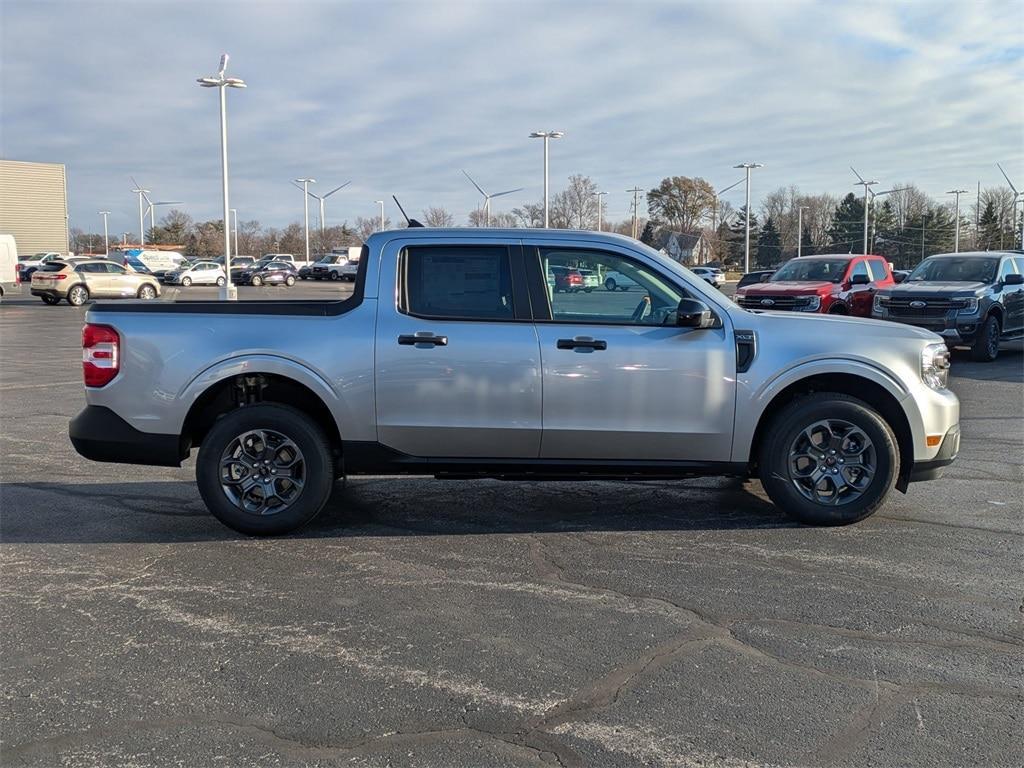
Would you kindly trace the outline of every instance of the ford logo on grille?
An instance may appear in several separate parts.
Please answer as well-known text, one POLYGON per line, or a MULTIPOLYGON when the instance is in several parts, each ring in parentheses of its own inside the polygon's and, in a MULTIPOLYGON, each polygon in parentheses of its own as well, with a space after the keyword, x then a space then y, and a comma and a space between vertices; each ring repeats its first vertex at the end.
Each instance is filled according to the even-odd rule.
POLYGON ((764 306, 771 306, 775 304, 774 300, 769 298, 765 298, 760 301, 760 304, 764 306))
POLYGON ((927 302, 918 300, 914 301, 911 301, 909 304, 910 307, 916 309, 921 309, 927 307, 927 302))

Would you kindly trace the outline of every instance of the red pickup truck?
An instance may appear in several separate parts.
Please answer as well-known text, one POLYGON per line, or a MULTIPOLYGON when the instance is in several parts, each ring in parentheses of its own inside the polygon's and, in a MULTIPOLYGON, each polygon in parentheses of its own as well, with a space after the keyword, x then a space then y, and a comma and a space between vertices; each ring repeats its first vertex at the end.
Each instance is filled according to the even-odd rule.
POLYGON ((895 284, 889 264, 883 257, 874 255, 841 254, 807 256, 792 259, 775 272, 767 282, 751 284, 737 290, 734 300, 742 307, 749 309, 797 311, 870 317, 874 294, 877 289, 890 287, 895 284))

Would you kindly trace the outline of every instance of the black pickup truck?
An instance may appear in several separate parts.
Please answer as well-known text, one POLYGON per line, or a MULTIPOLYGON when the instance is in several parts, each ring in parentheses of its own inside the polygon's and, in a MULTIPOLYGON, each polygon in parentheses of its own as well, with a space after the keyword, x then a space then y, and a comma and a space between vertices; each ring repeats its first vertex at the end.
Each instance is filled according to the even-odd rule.
POLYGON ((966 252, 931 256, 920 263, 901 284, 878 291, 874 299, 872 314, 875 318, 910 324, 936 332, 944 338, 949 346, 970 346, 974 360, 989 362, 997 358, 1000 342, 1024 337, 1024 256, 1017 252, 966 252))

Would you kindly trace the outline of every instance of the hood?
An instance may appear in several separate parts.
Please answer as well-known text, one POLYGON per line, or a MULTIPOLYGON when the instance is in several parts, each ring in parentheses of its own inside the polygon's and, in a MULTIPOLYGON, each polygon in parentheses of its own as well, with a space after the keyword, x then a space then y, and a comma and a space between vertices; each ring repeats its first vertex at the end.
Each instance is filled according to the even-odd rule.
POLYGON ((833 292, 839 285, 826 281, 770 281, 762 283, 753 283, 737 290, 747 295, 762 295, 766 296, 777 295, 827 295, 833 292))
POLYGON ((895 286, 885 288, 881 293, 885 295, 898 296, 978 296, 984 292, 987 284, 979 282, 952 282, 930 281, 903 282, 895 286))
POLYGON ((859 317, 793 312, 755 312, 758 327, 763 331, 782 334, 793 333, 793 338, 810 339, 824 339, 830 350, 835 351, 832 346, 837 338, 850 340, 851 345, 863 345, 869 350, 877 350, 873 340, 895 339, 933 341, 940 341, 941 337, 931 331, 908 324, 859 317))

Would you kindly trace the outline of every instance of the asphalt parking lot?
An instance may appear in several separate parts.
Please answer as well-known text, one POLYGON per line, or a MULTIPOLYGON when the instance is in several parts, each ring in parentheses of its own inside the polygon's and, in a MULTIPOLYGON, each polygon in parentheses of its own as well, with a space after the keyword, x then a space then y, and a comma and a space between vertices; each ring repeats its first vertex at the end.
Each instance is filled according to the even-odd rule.
MULTIPOLYGON (((942 480, 913 486, 874 517, 852 528, 818 529, 795 526, 770 506, 757 482, 709 479, 671 482, 519 483, 366 477, 338 486, 325 513, 297 536, 258 541, 237 536, 207 514, 194 487, 191 462, 180 470, 95 464, 77 457, 66 437, 67 421, 83 406, 78 345, 84 310, 15 297, 0 304, 0 455, 3 737, 3 765, 450 766, 1008 766, 1021 764, 1024 633, 1024 362, 1019 346, 988 366, 955 355, 952 386, 963 402, 963 454, 942 480)), ((348 288, 327 283, 240 291, 247 296, 325 297, 348 288)), ((188 296, 211 296, 216 288, 191 288, 188 296)))

